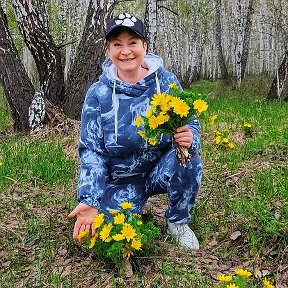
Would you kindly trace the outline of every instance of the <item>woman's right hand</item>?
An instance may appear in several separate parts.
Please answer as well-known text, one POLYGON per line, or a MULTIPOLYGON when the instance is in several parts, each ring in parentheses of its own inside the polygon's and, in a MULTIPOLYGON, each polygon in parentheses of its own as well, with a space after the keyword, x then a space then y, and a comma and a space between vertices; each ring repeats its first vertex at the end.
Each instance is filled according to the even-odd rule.
POLYGON ((77 216, 77 219, 74 226, 73 235, 73 239, 77 240, 78 234, 83 231, 87 229, 89 230, 87 231, 91 231, 91 235, 94 236, 95 234, 95 230, 92 225, 95 217, 98 213, 98 209, 96 208, 83 203, 79 203, 76 207, 68 216, 68 218, 72 218, 76 216, 77 216))

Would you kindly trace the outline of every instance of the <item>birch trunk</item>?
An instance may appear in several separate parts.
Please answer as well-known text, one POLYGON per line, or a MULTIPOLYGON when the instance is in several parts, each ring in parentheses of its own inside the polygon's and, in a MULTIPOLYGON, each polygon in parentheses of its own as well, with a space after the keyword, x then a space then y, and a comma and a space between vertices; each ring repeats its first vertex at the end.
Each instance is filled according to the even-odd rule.
MULTIPOLYGON (((279 99, 281 98, 281 94, 283 90, 285 82, 287 78, 288 70, 288 50, 287 50, 284 55, 284 57, 279 67, 276 72, 276 74, 273 81, 269 92, 267 98, 269 100, 279 99)), ((285 100, 288 100, 287 96, 286 98, 285 96, 285 100)))
POLYGON ((216 3, 216 19, 215 28, 216 36, 215 34, 216 39, 216 43, 218 60, 221 77, 224 81, 227 81, 229 77, 228 72, 226 65, 222 47, 222 36, 221 17, 221 0, 217 0, 216 3))
POLYGON ((44 97, 48 99, 53 104, 60 107, 64 94, 64 77, 60 53, 47 29, 38 14, 32 4, 32 0, 13 0, 13 4, 19 28, 27 46, 31 52, 35 61, 39 76, 40 86, 40 90, 44 93, 44 97))
POLYGON ((148 42, 148 46, 149 52, 155 53, 156 55, 156 51, 157 31, 157 13, 158 15, 157 6, 157 0, 147 0, 146 4, 145 17, 145 22, 146 34, 148 42))
POLYGON ((28 116, 29 106, 34 95, 34 88, 27 74, 23 65, 20 60, 19 56, 8 29, 7 19, 0 2, 0 80, 4 88, 4 93, 10 108, 14 123, 14 129, 18 131, 25 132, 29 130, 28 116))

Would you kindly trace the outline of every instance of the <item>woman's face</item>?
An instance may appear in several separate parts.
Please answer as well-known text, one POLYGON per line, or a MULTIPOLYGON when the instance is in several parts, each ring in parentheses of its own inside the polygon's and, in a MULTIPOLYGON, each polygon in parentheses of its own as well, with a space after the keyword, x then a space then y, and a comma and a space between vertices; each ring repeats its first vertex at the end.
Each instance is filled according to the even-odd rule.
POLYGON ((129 33, 124 31, 116 37, 112 38, 109 42, 108 50, 110 58, 114 64, 122 74, 128 73, 135 72, 140 68, 147 51, 147 43, 140 38, 129 33))

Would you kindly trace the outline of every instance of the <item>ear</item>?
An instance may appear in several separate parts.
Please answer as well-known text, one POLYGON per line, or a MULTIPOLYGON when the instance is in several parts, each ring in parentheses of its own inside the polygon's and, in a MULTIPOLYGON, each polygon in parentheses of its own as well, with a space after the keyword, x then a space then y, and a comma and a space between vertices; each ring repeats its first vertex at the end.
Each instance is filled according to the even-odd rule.
POLYGON ((147 42, 144 41, 143 44, 144 49, 147 54, 147 50, 148 46, 147 42))

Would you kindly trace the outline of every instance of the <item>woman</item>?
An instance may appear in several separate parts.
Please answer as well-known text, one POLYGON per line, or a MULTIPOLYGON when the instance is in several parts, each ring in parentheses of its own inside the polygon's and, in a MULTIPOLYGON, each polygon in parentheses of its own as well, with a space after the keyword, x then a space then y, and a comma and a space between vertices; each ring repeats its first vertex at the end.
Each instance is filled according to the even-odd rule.
POLYGON ((77 239, 77 235, 88 228, 94 236, 92 223, 99 210, 105 213, 107 217, 111 217, 109 210, 119 209, 119 204, 124 201, 133 202, 133 212, 141 213, 149 196, 162 193, 167 193, 170 204, 165 213, 168 223, 168 231, 176 240, 179 245, 194 250, 199 249, 199 243, 194 233, 188 225, 191 217, 190 210, 195 204, 195 199, 198 193, 202 174, 202 162, 197 152, 200 145, 200 128, 197 119, 192 119, 187 126, 179 127, 174 137, 175 141, 187 148, 194 156, 185 168, 180 165, 172 146, 172 140, 170 136, 164 135, 155 147, 149 146, 137 133, 137 129, 134 124, 134 120, 137 115, 145 115, 152 97, 154 93, 169 91, 169 84, 174 83, 181 86, 173 73, 164 70, 162 58, 147 52, 147 45, 143 24, 141 20, 124 12, 109 22, 106 37, 108 48, 109 58, 103 64, 103 73, 100 77, 98 82, 94 83, 88 90, 83 107, 79 148, 81 163, 79 174, 77 195, 79 204, 67 217, 77 216, 72 238, 77 239))

